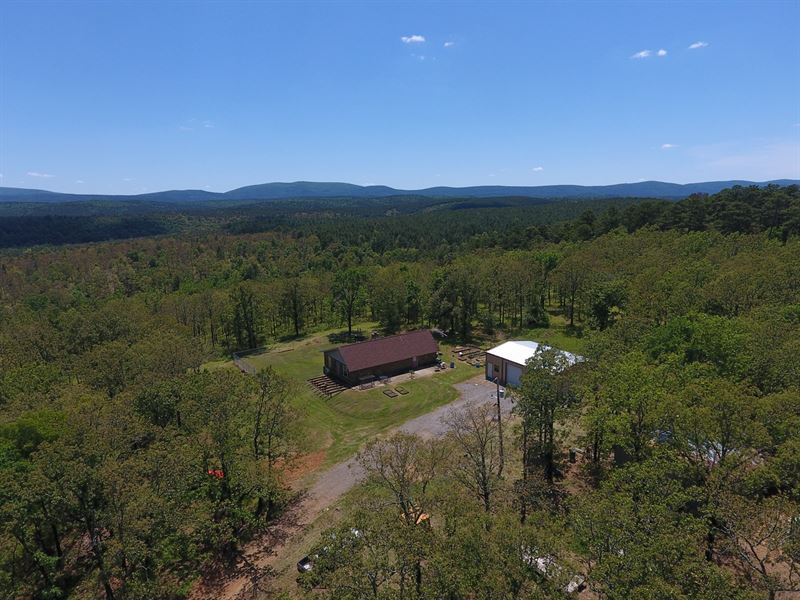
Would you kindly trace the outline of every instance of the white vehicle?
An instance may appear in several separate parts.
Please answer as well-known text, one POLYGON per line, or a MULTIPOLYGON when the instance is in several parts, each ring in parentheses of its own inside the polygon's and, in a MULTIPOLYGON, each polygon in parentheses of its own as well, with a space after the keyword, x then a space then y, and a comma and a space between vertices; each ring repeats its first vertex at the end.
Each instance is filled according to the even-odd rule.
MULTIPOLYGON (((562 576, 563 568, 556 561, 552 555, 547 555, 537 556, 535 550, 536 549, 522 548, 522 559, 525 564, 536 569, 541 575, 547 579, 552 579, 556 577, 562 576)), ((585 577, 579 574, 575 574, 568 582, 562 590, 569 594, 577 593, 585 589, 585 577)))

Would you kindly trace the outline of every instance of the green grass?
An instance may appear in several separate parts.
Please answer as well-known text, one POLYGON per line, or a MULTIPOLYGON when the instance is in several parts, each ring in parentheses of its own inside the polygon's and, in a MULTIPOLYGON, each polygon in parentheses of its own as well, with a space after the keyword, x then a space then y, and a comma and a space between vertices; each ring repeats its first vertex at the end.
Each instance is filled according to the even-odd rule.
MULTIPOLYGON (((294 383, 294 404, 302 418, 308 444, 307 451, 326 450, 325 464, 329 465, 347 458, 356 452, 363 443, 395 426, 456 399, 458 394, 452 385, 484 373, 483 368, 476 368, 456 360, 456 368, 401 383, 409 393, 392 399, 383 394, 383 385, 366 391, 348 390, 330 399, 323 398, 313 392, 306 380, 322 374, 323 350, 336 347, 326 337, 339 329, 332 329, 273 346, 265 353, 246 357, 247 361, 257 368, 272 367, 280 374, 294 383)), ((504 337, 511 339, 529 339, 544 342, 557 348, 581 353, 583 340, 571 333, 561 315, 551 314, 551 327, 508 332, 504 337)), ((218 360, 205 365, 208 369, 231 368, 232 362, 218 360)), ((448 363, 452 360, 449 343, 440 343, 443 359, 448 363)), ((376 326, 372 323, 358 324, 367 332, 376 326)), ((486 341, 484 347, 492 344, 486 341)))
POLYGON ((486 349, 508 340, 526 340, 542 342, 557 349, 579 354, 584 351, 586 340, 582 337, 582 326, 570 327, 559 309, 551 307, 548 311, 550 322, 549 327, 498 328, 490 333, 475 330, 476 342, 486 349))
POLYGON ((585 338, 582 337, 569 327, 567 320, 557 311, 550 311, 550 326, 546 328, 530 328, 516 331, 510 337, 514 339, 520 339, 531 340, 544 343, 555 348, 578 354, 582 353, 585 347, 585 338))
MULTIPOLYGON (((307 383, 308 379, 322 374, 323 358, 322 351, 336 345, 328 342, 327 335, 331 330, 270 348, 268 352, 245 359, 257 368, 269 366, 294 383, 294 403, 303 419, 310 451, 326 449, 325 463, 330 464, 341 461, 355 453, 362 444, 376 435, 419 415, 426 413, 457 398, 457 391, 453 388, 454 384, 483 373, 483 370, 457 362, 457 367, 431 376, 405 381, 401 385, 410 393, 389 399, 383 392, 384 385, 366 391, 348 390, 330 399, 323 398, 313 392, 307 383)), ((444 359, 450 360, 449 346, 441 345, 444 359)), ((209 368, 223 368, 227 364, 216 361, 209 368)))

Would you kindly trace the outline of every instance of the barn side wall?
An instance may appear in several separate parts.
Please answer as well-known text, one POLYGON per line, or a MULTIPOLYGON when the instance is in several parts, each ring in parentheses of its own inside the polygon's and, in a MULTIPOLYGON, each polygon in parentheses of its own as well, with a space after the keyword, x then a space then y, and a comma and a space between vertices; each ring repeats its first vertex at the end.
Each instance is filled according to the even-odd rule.
MULTIPOLYGON (((371 377, 377 378, 383 376, 393 376, 410 371, 414 365, 411 356, 407 359, 349 373, 349 378, 352 383, 357 383, 371 377)), ((435 352, 430 354, 417 357, 416 369, 426 368, 435 364, 438 356, 435 352)))

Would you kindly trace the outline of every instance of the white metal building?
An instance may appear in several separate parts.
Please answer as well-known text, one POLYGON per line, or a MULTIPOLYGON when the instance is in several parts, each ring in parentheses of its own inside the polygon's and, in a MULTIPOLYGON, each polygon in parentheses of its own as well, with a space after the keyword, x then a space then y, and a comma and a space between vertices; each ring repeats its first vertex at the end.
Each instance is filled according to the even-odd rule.
MULTIPOLYGON (((494 381, 496 377, 501 385, 518 386, 527 361, 535 354, 540 344, 534 341, 508 341, 486 352, 485 374, 488 380, 494 381)), ((569 352, 561 351, 567 358, 571 365, 583 359, 569 352)))

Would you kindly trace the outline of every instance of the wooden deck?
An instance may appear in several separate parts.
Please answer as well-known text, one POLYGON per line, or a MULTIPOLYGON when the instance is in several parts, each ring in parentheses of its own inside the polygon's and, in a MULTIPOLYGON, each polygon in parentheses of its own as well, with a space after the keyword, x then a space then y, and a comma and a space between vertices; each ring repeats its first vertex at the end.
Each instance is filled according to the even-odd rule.
POLYGON ((350 388, 326 375, 322 375, 308 380, 309 385, 313 388, 316 393, 327 398, 330 398, 350 388))

